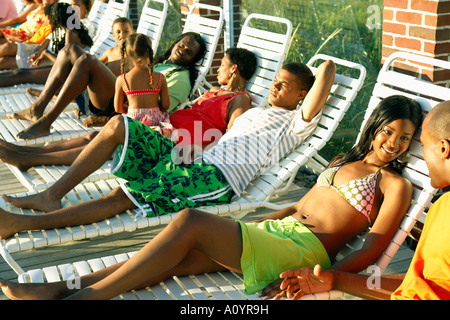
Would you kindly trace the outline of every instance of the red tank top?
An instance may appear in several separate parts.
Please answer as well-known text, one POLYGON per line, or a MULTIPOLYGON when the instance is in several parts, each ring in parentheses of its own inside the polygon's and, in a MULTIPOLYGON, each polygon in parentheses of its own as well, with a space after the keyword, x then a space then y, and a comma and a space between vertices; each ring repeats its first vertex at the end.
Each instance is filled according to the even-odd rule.
POLYGON ((200 97, 193 106, 189 109, 175 111, 170 117, 171 124, 177 129, 180 136, 178 144, 182 146, 190 144, 207 145, 219 139, 226 131, 228 123, 226 113, 230 101, 237 96, 244 93, 249 94, 248 92, 243 92, 221 95, 217 95, 218 92, 207 92, 200 97))

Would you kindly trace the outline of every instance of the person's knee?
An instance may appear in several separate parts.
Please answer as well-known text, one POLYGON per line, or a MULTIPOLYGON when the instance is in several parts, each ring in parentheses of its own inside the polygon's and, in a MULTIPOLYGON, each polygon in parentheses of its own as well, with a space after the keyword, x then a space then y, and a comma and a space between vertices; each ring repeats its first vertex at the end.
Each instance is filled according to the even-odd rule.
POLYGON ((76 44, 68 43, 70 44, 66 44, 60 51, 61 53, 66 55, 66 56, 70 57, 70 60, 75 61, 81 56, 87 52, 85 51, 77 45, 76 44))
POLYGON ((122 211, 132 209, 136 208, 135 207, 131 201, 124 192, 121 187, 116 187, 118 188, 113 189, 110 193, 106 195, 107 202, 110 204, 111 208, 116 208, 116 210, 122 211))
POLYGON ((86 70, 94 63, 98 62, 98 61, 93 55, 86 53, 85 53, 79 57, 74 65, 74 67, 78 67, 83 69, 81 70, 86 70))
POLYGON ((84 136, 85 141, 88 143, 92 141, 98 134, 100 132, 96 131, 91 131, 93 132, 90 132, 84 136))
POLYGON ((120 115, 116 115, 109 120, 103 128, 102 130, 104 134, 108 135, 110 137, 114 137, 117 139, 117 143, 123 143, 125 134, 125 125, 123 117, 120 115))
POLYGON ((190 208, 185 208, 178 212, 173 222, 183 226, 185 227, 198 225, 202 218, 203 214, 203 212, 190 208))

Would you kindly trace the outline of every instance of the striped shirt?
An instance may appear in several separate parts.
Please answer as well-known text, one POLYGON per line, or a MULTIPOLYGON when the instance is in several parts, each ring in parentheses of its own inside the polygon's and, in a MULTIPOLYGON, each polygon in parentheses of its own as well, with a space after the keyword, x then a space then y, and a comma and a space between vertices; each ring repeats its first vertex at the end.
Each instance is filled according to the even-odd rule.
POLYGON ((304 121, 300 110, 287 110, 275 107, 267 108, 252 108, 236 119, 231 129, 220 139, 218 144, 201 155, 204 161, 213 164, 220 169, 236 194, 238 197, 251 181, 275 165, 306 138, 310 135, 319 122, 322 112, 320 112, 309 122, 304 121))

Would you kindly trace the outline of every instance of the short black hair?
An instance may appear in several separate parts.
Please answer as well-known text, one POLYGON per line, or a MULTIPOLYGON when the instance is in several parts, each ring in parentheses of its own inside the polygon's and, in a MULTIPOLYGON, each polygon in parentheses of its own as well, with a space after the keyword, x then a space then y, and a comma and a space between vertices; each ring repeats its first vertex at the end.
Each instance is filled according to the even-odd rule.
POLYGON ((302 90, 306 90, 307 92, 310 90, 314 83, 315 78, 310 68, 306 65, 302 63, 293 62, 287 64, 282 67, 282 69, 287 71, 295 76, 298 80, 299 88, 302 90))
POLYGON ((125 23, 123 24, 127 23, 130 24, 131 27, 133 27, 133 24, 131 20, 125 17, 119 17, 114 20, 112 25, 114 26, 115 24, 120 23, 125 23))
POLYGON ((244 48, 239 48, 233 47, 235 48, 229 48, 225 53, 228 57, 231 63, 237 65, 240 74, 244 79, 249 80, 253 75, 256 69, 257 61, 256 57, 254 53, 244 48))

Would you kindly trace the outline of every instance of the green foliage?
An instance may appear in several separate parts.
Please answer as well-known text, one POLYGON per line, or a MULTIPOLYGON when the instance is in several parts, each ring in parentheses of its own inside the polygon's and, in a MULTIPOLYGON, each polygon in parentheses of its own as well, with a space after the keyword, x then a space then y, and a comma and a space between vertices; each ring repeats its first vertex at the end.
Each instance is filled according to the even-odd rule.
MULTIPOLYGON (((352 0, 348 1, 340 0, 327 1, 323 0, 242 0, 242 23, 250 13, 259 13, 288 18, 292 23, 294 30, 289 49, 285 62, 297 61, 305 62, 318 53, 322 53, 362 64, 367 68, 367 74, 364 85, 331 140, 320 153, 328 160, 338 154, 348 151, 354 143, 358 132, 379 71, 381 67, 381 27, 375 28, 369 28, 366 24, 376 19, 382 21, 382 16, 374 16, 375 12, 369 9, 375 7, 381 15, 383 12, 383 0, 352 0)), ((163 36, 159 47, 158 54, 165 50, 181 32, 180 11, 180 0, 169 0, 169 9, 163 36)), ((138 7, 139 13, 145 1, 138 0, 138 7)))
MULTIPOLYGON (((334 136, 320 154, 328 160, 340 153, 348 151, 354 143, 358 132, 375 83, 378 72, 381 66, 381 27, 369 29, 366 25, 368 21, 373 23, 373 11, 368 8, 373 5, 377 6, 378 12, 382 14, 383 0, 366 1, 358 0, 347 1, 339 0, 330 1, 298 0, 242 0, 243 21, 251 13, 259 13, 278 16, 289 19, 292 23, 294 32, 285 62, 297 61, 305 63, 312 57, 318 53, 322 53, 362 64, 367 68, 367 74, 365 83, 337 130, 334 136)), ((382 17, 378 15, 378 21, 382 21, 382 17)))

